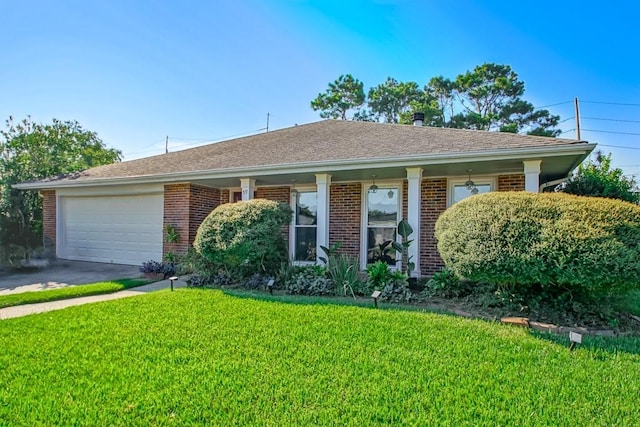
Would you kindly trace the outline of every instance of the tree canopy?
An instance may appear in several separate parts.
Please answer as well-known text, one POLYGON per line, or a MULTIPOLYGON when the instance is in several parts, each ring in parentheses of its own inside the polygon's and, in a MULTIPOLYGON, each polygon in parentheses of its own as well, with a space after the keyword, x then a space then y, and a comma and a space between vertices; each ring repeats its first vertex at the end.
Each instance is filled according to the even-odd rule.
POLYGON ((327 118, 348 120, 347 112, 350 110, 356 110, 356 114, 359 107, 362 106, 365 100, 365 95, 363 83, 349 74, 341 75, 338 79, 331 83, 325 93, 321 93, 311 102, 311 106, 314 111, 320 110, 320 117, 327 118))
POLYGON ((29 117, 21 121, 15 121, 11 116, 6 122, 6 127, 0 131, 0 246, 4 248, 15 246, 25 249, 41 246, 42 218, 42 202, 36 191, 24 191, 13 188, 14 184, 80 171, 91 167, 121 161, 121 152, 111 148, 107 148, 95 132, 87 131, 76 121, 63 121, 54 119, 51 124, 36 123, 29 117))
POLYGON ((432 77, 422 88, 417 82, 402 82, 390 77, 383 83, 369 89, 365 98, 362 82, 348 74, 329 84, 328 90, 312 101, 311 105, 314 110, 320 110, 323 118, 349 119, 346 112, 351 109, 355 111, 350 119, 394 123, 410 124, 413 112, 421 112, 425 114, 424 126, 433 126, 532 134, 543 136, 558 136, 561 131, 556 128, 561 118, 544 109, 536 109, 530 102, 523 99, 525 84, 509 65, 485 63, 452 79, 441 76, 432 77))
POLYGON ((621 169, 611 167, 611 154, 607 155, 603 155, 601 151, 596 151, 593 159, 589 159, 579 166, 578 170, 568 180, 564 185, 559 186, 557 190, 566 193, 577 195, 618 199, 634 203, 640 203, 640 195, 636 187, 636 183, 632 178, 626 177, 621 169))

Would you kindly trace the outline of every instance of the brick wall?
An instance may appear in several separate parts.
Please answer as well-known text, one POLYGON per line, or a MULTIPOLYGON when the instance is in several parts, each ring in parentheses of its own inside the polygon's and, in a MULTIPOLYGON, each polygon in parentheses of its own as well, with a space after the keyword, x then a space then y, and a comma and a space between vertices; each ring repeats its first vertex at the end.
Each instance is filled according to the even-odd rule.
POLYGON ((56 213, 57 209, 56 202, 56 194, 55 190, 42 190, 40 193, 42 197, 43 221, 43 233, 47 245, 51 245, 51 249, 55 249, 56 243, 56 213))
POLYGON ((360 183, 332 183, 330 187, 330 206, 329 241, 331 246, 337 242, 342 242, 342 244, 340 252, 354 256, 359 258, 360 251, 361 209, 361 199, 362 191, 360 183))
POLYGON ((498 180, 497 191, 501 192, 510 191, 525 191, 525 178, 524 174, 515 174, 513 175, 502 175, 498 176, 498 180))
POLYGON ((404 180, 402 186, 402 206, 401 219, 407 219, 408 217, 408 180, 404 180))
POLYGON ((447 178, 439 178, 437 179, 423 179, 421 185, 421 216, 420 257, 421 275, 425 275, 430 276, 441 269, 444 265, 439 255, 437 248, 437 242, 435 238, 435 224, 439 216, 447 207, 447 178))
POLYGON ((220 190, 220 193, 219 204, 224 204, 229 203, 230 197, 230 190, 226 189, 222 190, 220 190))
POLYGON ((209 214, 209 213, 219 205, 220 195, 220 190, 213 188, 195 185, 191 185, 190 191, 189 210, 189 246, 191 246, 196 237, 197 231, 201 223, 209 214))
POLYGON ((179 254, 184 254, 192 244, 199 226, 206 216, 220 203, 220 191, 216 189, 194 185, 188 184, 178 184, 164 185, 164 211, 163 234, 163 253, 172 252, 179 254), (180 235, 180 241, 176 243, 167 243, 165 226, 171 224, 180 235))

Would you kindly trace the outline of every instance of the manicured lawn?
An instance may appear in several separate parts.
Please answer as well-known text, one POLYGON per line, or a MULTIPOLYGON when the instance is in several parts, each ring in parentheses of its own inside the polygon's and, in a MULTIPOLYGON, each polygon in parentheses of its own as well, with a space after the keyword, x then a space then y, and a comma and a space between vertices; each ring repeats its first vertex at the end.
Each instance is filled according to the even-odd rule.
POLYGON ((637 425, 640 390, 640 339, 625 338, 626 351, 616 350, 616 344, 586 345, 570 353, 566 346, 513 327, 437 314, 322 304, 292 304, 226 295, 219 291, 185 289, 174 292, 162 291, 143 296, 72 308, 0 322, 0 425, 358 425, 386 424, 397 425, 637 425))
POLYGON ((86 296, 111 293, 143 285, 150 282, 145 279, 122 279, 118 280, 88 284, 56 289, 42 291, 28 292, 14 294, 0 295, 0 308, 4 308, 13 306, 59 300, 86 296))

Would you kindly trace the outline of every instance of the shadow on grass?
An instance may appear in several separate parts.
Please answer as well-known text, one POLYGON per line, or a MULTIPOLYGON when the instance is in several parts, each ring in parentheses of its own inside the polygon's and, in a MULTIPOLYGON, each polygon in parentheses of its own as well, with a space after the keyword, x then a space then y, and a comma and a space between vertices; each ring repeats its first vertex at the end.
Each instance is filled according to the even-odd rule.
MULTIPOLYGON (((583 335, 582 340, 582 344, 577 345, 575 349, 586 349, 592 351, 596 356, 603 353, 614 354, 623 352, 626 353, 640 355, 640 336, 627 336, 607 337, 583 335)), ((568 349, 570 345, 569 336, 550 333, 546 333, 535 331, 531 331, 531 335, 539 339, 562 345, 568 349)), ((602 357, 603 361, 606 358, 602 357)))
MULTIPOLYGON (((239 298, 253 299, 264 301, 303 305, 324 305, 351 306, 374 309, 373 299, 365 297, 359 297, 355 300, 350 297, 329 297, 292 295, 277 293, 272 295, 265 292, 234 289, 223 290, 223 294, 239 298)), ((601 360, 609 360, 611 355, 619 353, 640 354, 640 336, 628 336, 606 337, 583 335, 583 343, 576 348, 588 350, 601 360)), ((401 304, 379 303, 378 309, 391 310, 425 312, 455 317, 461 317, 445 309, 421 305, 401 304)), ((565 347, 569 350, 570 342, 568 336, 531 330, 530 333, 533 337, 565 347)), ((476 318, 478 320, 482 320, 492 323, 496 323, 490 319, 476 318)))

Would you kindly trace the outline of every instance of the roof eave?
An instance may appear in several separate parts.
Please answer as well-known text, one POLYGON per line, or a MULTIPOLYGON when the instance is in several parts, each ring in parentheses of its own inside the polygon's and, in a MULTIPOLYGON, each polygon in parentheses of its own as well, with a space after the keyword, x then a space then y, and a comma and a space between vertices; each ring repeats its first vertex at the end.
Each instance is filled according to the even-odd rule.
POLYGON ((366 169, 374 166, 378 168, 403 166, 410 167, 463 162, 467 160, 482 161, 505 160, 517 158, 542 158, 560 155, 582 155, 586 157, 598 144, 580 143, 555 146, 533 147, 523 148, 432 154, 416 156, 406 156, 379 158, 356 159, 288 164, 268 165, 249 167, 193 171, 139 176, 96 179, 92 180, 37 182, 14 184, 14 188, 24 190, 36 190, 90 186, 141 184, 222 178, 249 177, 256 174, 265 175, 312 172, 318 173, 343 170, 366 169))

